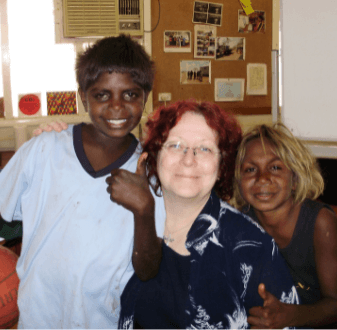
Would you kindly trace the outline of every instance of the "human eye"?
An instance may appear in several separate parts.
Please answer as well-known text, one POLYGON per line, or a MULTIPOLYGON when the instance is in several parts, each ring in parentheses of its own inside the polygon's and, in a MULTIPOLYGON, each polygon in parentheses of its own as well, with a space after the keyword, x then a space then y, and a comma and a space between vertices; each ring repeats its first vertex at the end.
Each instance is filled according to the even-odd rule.
POLYGON ((129 102, 135 101, 139 100, 141 96, 140 93, 132 91, 128 91, 124 93, 124 99, 129 102))
POLYGON ((104 92, 101 92, 97 93, 94 95, 95 99, 101 102, 104 102, 108 100, 110 96, 109 93, 104 92))
POLYGON ((197 149, 200 153, 207 154, 213 154, 214 152, 214 148, 207 146, 202 145, 202 146, 197 147, 197 149))
POLYGON ((182 142, 176 141, 171 141, 165 144, 165 145, 168 150, 177 151, 182 150, 183 148, 182 144, 180 143, 182 142))
POLYGON ((270 168, 272 172, 274 172, 281 171, 283 167, 281 165, 277 164, 272 164, 270 168))
POLYGON ((256 172, 256 168, 254 166, 246 165, 247 166, 243 166, 242 169, 243 174, 248 174, 246 175, 253 174, 256 172))

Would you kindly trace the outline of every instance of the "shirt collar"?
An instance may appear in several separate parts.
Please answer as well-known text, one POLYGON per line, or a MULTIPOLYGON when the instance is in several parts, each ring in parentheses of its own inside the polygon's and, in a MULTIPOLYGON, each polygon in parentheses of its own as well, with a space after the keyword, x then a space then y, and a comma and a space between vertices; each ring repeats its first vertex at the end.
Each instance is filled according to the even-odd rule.
POLYGON ((199 242, 207 240, 210 236, 217 227, 218 225, 218 220, 220 209, 220 200, 217 196, 215 192, 212 190, 211 194, 208 200, 203 209, 198 216, 194 222, 187 236, 186 244, 186 248, 189 249, 195 245, 201 243, 199 242))

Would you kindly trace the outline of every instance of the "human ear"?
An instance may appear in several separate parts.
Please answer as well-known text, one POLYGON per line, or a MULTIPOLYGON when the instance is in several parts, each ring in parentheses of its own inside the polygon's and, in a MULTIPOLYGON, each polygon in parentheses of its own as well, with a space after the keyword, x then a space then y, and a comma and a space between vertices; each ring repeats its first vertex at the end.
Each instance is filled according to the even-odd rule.
POLYGON ((79 89, 78 92, 80 96, 81 100, 86 112, 88 112, 87 103, 86 97, 86 93, 81 89, 79 89))

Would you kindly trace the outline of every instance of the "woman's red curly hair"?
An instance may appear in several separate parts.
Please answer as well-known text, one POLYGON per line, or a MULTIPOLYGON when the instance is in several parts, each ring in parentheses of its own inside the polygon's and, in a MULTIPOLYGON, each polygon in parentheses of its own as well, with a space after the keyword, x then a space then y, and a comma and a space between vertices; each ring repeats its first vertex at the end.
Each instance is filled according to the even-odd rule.
POLYGON ((214 190, 221 199, 228 200, 232 197, 235 166, 235 161, 237 150, 242 138, 242 133, 240 125, 236 118, 215 104, 210 102, 199 102, 192 100, 186 101, 178 101, 167 106, 161 106, 150 116, 146 124, 146 129, 147 135, 143 145, 143 151, 149 153, 146 160, 149 182, 158 196, 161 185, 157 171, 157 158, 159 153, 169 134, 169 132, 179 121, 186 112, 191 112, 202 115, 205 119, 207 123, 218 135, 219 141, 218 148, 220 149, 221 155, 219 170, 219 179, 214 186, 214 190))

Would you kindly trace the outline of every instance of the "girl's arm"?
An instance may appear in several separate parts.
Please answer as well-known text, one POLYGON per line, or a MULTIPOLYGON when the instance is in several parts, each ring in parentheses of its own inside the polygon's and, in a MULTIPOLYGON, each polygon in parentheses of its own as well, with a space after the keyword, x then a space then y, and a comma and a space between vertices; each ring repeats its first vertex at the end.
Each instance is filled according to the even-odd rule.
POLYGON ((337 322, 337 216, 332 212, 324 207, 319 213, 316 221, 314 235, 314 242, 316 269, 319 281, 322 298, 317 303, 308 305, 289 305, 279 302, 277 298, 265 290, 264 284, 259 286, 259 294, 264 300, 264 307, 254 307, 249 311, 250 315, 248 321, 252 326, 253 329, 261 328, 281 328, 294 326, 301 327, 317 327, 337 322))

